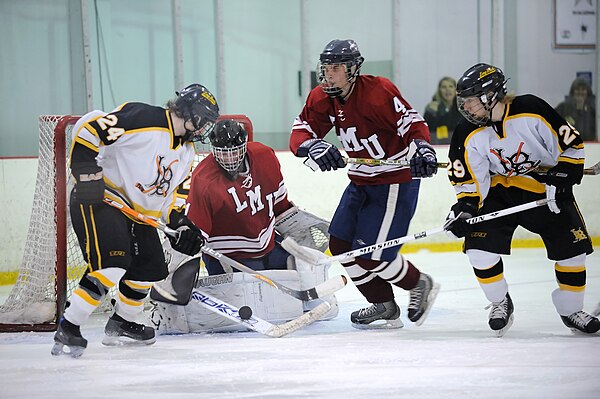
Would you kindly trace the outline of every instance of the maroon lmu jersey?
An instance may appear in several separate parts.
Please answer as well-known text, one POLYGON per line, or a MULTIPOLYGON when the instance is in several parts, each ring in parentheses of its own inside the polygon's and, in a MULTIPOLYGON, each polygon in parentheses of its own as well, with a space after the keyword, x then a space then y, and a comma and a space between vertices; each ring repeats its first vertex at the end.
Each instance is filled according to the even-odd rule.
POLYGON ((274 246, 274 230, 275 216, 291 207, 277 157, 272 149, 258 142, 249 142, 247 147, 249 167, 249 172, 239 176, 233 181, 228 178, 211 153, 195 169, 192 175, 190 192, 188 198, 188 216, 203 232, 209 246, 213 249, 236 259, 252 258, 261 256, 271 251, 274 246))
MULTIPOLYGON (((290 149, 295 154, 302 143, 309 139, 324 138, 331 129, 335 128, 336 133, 349 157, 399 160, 406 159, 411 140, 418 139, 430 140, 428 127, 423 118, 402 96, 396 86, 386 78, 360 74, 357 78, 354 89, 344 103, 337 98, 333 99, 323 92, 320 86, 315 87, 309 94, 304 107, 299 116, 295 119, 290 138, 290 149)), ((380 165, 376 166, 351 164, 348 169, 348 175, 352 182, 358 185, 393 184, 412 181, 409 168, 396 165, 380 165)))

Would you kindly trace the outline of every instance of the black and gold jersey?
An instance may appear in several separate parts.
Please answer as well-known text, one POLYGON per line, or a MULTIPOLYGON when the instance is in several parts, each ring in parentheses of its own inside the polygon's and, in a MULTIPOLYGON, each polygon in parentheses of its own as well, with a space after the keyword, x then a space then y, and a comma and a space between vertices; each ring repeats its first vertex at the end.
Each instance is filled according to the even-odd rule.
POLYGON ((448 173, 458 199, 470 199, 481 205, 492 186, 518 187, 528 191, 542 193, 546 190, 544 185, 536 180, 530 173, 541 167, 550 168, 560 161, 578 164, 584 164, 584 145, 578 131, 564 120, 553 108, 542 99, 533 95, 516 96, 513 101, 506 105, 502 120, 494 123, 490 126, 477 126, 463 120, 458 125, 452 138, 449 153, 450 162, 448 173))

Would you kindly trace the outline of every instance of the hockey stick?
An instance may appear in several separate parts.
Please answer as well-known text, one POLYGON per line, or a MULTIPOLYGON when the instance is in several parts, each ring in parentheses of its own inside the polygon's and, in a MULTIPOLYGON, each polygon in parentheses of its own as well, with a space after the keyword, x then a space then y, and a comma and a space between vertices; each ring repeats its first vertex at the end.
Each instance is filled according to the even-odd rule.
MULTIPOLYGON (((313 264, 327 264, 335 261, 344 262, 352 260, 356 257, 376 251, 396 246, 446 231, 444 230, 453 220, 451 219, 444 224, 444 226, 435 228, 414 234, 394 239, 349 251, 338 255, 327 258, 319 258, 307 252, 291 238, 285 238, 281 244, 289 253, 313 264)), ((467 223, 472 224, 494 219, 527 210, 547 204, 546 198, 538 200, 482 215, 473 217, 466 220, 467 223)))
MULTIPOLYGON (((360 158, 343 158, 346 164, 371 165, 369 166, 388 165, 397 165, 406 167, 410 166, 410 161, 405 159, 394 160, 388 159, 382 159, 360 158)), ((435 166, 438 168, 446 168, 450 164, 447 162, 437 162, 435 166)))
MULTIPOLYGON (((326 281, 312 288, 304 290, 296 290, 275 282, 266 276, 204 245, 201 249, 202 252, 240 271, 248 273, 279 290, 302 301, 308 301, 328 296, 339 290, 345 286, 347 282, 346 276, 341 275, 337 275, 326 281)), ((124 213, 136 219, 160 230, 172 237, 177 237, 177 232, 157 220, 140 213, 125 205, 119 203, 108 198, 104 198, 104 202, 120 210, 124 213)))
POLYGON ((207 309, 226 318, 255 331, 270 337, 278 338, 293 332, 316 321, 331 309, 331 305, 325 301, 313 309, 294 319, 282 324, 273 324, 252 314, 241 317, 239 313, 240 309, 206 293, 195 290, 192 295, 191 299, 196 301, 207 309))
MULTIPOLYGON (((359 158, 343 158, 347 165, 348 164, 369 165, 373 166, 384 165, 389 165, 410 166, 410 161, 403 159, 399 160, 381 159, 359 158)), ((600 161, 594 165, 590 167, 584 169, 583 174, 586 175, 596 175, 600 174, 600 161)), ((436 165, 437 168, 447 168, 449 164, 448 162, 437 162, 436 165)), ((550 168, 540 168, 533 171, 538 173, 543 174, 547 172, 550 168)))

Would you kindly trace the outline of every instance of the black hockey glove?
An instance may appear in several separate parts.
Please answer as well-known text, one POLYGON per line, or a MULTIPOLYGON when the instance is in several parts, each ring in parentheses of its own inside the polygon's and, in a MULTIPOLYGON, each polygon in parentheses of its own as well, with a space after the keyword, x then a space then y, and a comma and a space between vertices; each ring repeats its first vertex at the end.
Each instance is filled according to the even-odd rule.
POLYGON ((560 162, 548 171, 545 176, 547 205, 551 211, 558 214, 561 208, 566 203, 574 201, 572 185, 580 183, 583 176, 583 164, 578 165, 565 162, 560 162))
POLYGON ((431 145, 427 141, 420 139, 416 139, 411 142, 409 148, 411 173, 412 177, 431 177, 437 173, 437 160, 435 151, 431 145))
POLYGON ((172 221, 167 226, 177 231, 177 236, 175 237, 168 235, 172 248, 181 253, 192 256, 198 253, 204 245, 205 241, 199 228, 195 226, 191 220, 185 215, 172 215, 171 216, 172 221))
POLYGON ((94 162, 83 162, 85 163, 73 164, 72 167, 72 173, 76 180, 74 196, 76 200, 83 204, 88 205, 103 203, 104 196, 105 184, 103 178, 103 169, 94 162))
POLYGON ((311 139, 303 143, 297 151, 296 155, 300 157, 306 156, 310 159, 305 163, 314 170, 318 168, 322 171, 336 170, 345 167, 345 162, 338 148, 332 144, 320 139, 311 139))
POLYGON ((472 231, 472 225, 466 222, 466 220, 475 216, 478 212, 477 207, 473 202, 465 200, 460 200, 455 204, 453 205, 446 219, 446 223, 444 226, 447 235, 453 238, 462 238, 472 231))

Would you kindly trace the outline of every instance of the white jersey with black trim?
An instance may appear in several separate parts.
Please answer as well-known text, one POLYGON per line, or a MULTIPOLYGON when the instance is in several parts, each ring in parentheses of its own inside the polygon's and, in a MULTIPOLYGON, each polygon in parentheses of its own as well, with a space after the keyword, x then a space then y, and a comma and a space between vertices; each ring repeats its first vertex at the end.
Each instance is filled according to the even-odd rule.
POLYGON ((85 115, 74 125, 74 138, 71 151, 71 162, 77 162, 94 156, 98 165, 102 167, 106 189, 105 195, 118 202, 124 203, 145 215, 160 218, 167 222, 171 209, 183 210, 188 193, 191 168, 195 153, 193 145, 174 135, 171 118, 168 111, 163 108, 140 103, 125 103, 109 113, 95 110, 85 115))
POLYGON ((545 186, 529 174, 539 167, 553 167, 560 161, 583 165, 585 155, 583 142, 578 131, 564 120, 550 105, 540 98, 533 95, 516 96, 511 103, 506 105, 502 120, 490 126, 479 127, 462 120, 457 127, 453 135, 449 152, 450 164, 448 168, 448 174, 458 199, 469 199, 477 201, 480 207, 491 186, 501 185, 507 187, 515 186, 528 191, 541 193, 545 192, 545 186))

